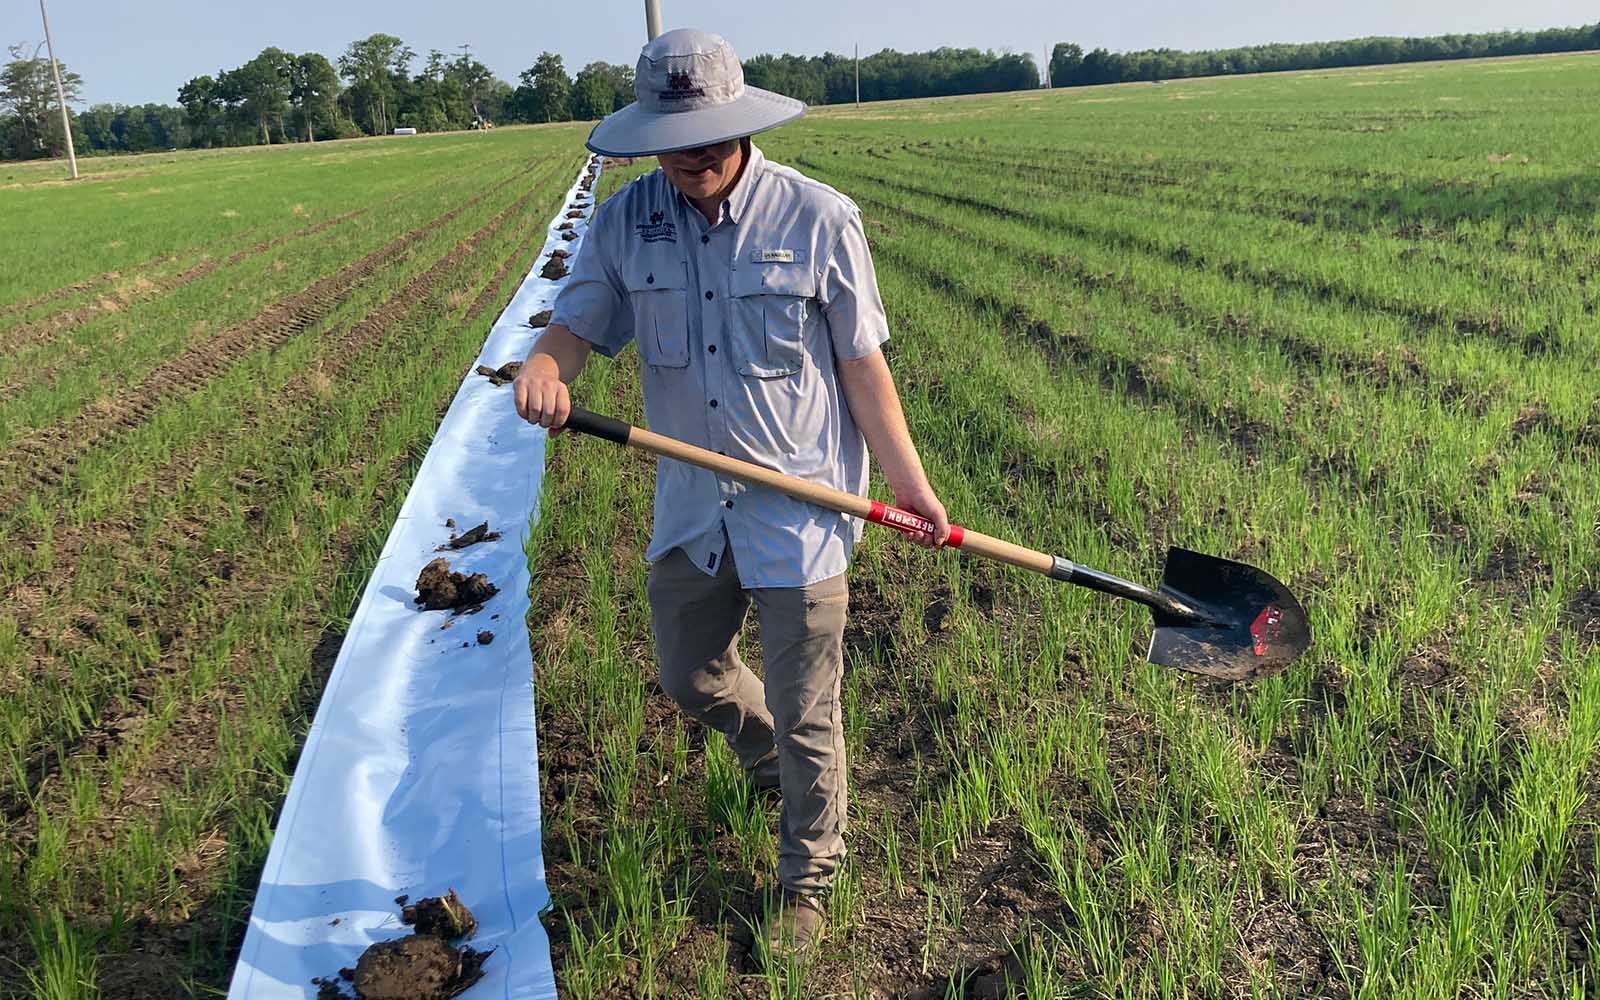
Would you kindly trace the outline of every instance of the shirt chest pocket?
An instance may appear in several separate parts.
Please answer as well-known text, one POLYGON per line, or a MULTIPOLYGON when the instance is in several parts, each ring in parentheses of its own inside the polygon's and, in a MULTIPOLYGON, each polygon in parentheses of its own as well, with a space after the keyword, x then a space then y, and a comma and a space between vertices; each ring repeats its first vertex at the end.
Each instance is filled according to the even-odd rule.
POLYGON ((633 317, 634 335, 639 350, 646 363, 657 367, 682 368, 688 365, 687 296, 686 264, 680 260, 654 263, 642 263, 626 268, 623 276, 633 317))
POLYGON ((804 361, 804 334, 816 321, 816 276, 809 268, 792 264, 765 267, 746 267, 733 272, 730 283, 732 312, 730 334, 738 371, 745 376, 764 379, 780 378, 796 374, 802 369, 804 361))

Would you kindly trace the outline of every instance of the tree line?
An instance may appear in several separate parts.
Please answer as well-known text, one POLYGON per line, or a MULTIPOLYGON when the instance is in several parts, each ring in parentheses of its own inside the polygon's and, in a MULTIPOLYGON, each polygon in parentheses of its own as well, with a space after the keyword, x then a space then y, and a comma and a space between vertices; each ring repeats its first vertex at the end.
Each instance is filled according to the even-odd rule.
POLYGON ((1049 64, 1049 79, 1054 88, 1140 81, 1150 82, 1204 76, 1214 76, 1565 52, 1600 49, 1600 22, 1594 25, 1533 31, 1456 34, 1414 38, 1372 37, 1340 41, 1267 45, 1196 51, 1164 49, 1114 53, 1100 47, 1086 53, 1077 43, 1064 42, 1054 45, 1049 64))
MULTIPOLYGON (((560 55, 543 52, 512 87, 467 53, 452 57, 433 49, 423 60, 398 37, 379 33, 351 43, 334 61, 319 53, 294 53, 270 46, 242 66, 192 78, 179 87, 176 106, 99 104, 68 114, 79 154, 112 153, 309 141, 386 134, 399 126, 434 132, 508 123, 598 119, 633 100, 633 68, 594 61, 569 78, 560 55)), ((0 159, 27 159, 64 154, 59 112, 48 60, 33 46, 11 46, 11 59, 0 72, 0 159)), ((81 102, 82 78, 61 63, 62 81, 69 108, 81 102)))
MULTIPOLYGON (((598 119, 633 100, 633 68, 594 61, 569 77, 560 55, 542 52, 512 86, 465 52, 453 57, 432 49, 423 60, 400 38, 380 33, 350 43, 336 59, 269 47, 241 66, 193 78, 179 87, 177 106, 98 104, 69 114, 76 148, 86 154, 292 142, 384 134, 402 126, 428 132, 510 123, 598 119)), ((1599 23, 1575 28, 1271 45, 1196 51, 1164 49, 1117 53, 1064 41, 1053 46, 1047 79, 1054 87, 1600 49, 1599 23)), ((914 54, 885 49, 859 60, 860 99, 870 101, 1033 89, 1041 85, 1033 56, 949 47, 914 54)), ((0 159, 22 159, 61 155, 64 148, 50 65, 37 46, 17 45, 0 73, 0 159)), ((744 63, 747 83, 819 105, 847 103, 856 100, 857 66, 853 57, 826 52, 820 56, 758 54, 744 63)), ((81 102, 82 79, 62 65, 62 82, 69 108, 81 102)))

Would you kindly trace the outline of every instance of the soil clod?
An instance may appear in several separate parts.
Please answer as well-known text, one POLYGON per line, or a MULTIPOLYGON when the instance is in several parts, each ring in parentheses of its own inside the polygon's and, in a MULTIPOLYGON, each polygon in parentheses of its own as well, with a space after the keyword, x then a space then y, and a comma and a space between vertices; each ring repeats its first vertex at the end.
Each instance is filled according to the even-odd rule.
POLYGON ((577 219, 583 217, 583 212, 580 210, 572 210, 566 213, 566 219, 577 219))
POLYGON ((551 280, 558 280, 568 274, 569 270, 561 259, 552 257, 541 270, 541 277, 551 280))
POLYGON ((373 945, 363 953, 355 968, 354 987, 361 1000, 442 1000, 459 995, 482 977, 482 967, 490 952, 481 952, 469 947, 456 948, 438 937, 418 934, 373 945))
POLYGON ((482 542, 488 542, 497 540, 503 536, 497 531, 490 531, 487 520, 464 533, 458 534, 453 533, 449 541, 444 545, 437 547, 435 551, 460 550, 482 542))
POLYGON ((500 386, 513 381, 520 370, 523 363, 519 361, 512 361, 504 364, 498 368, 491 368, 486 365, 479 365, 476 370, 477 374, 487 377, 493 385, 500 386))
POLYGON ((553 315, 553 309, 545 309, 531 316, 528 321, 528 325, 533 328, 541 328, 548 325, 553 315))
POLYGON ((550 258, 564 260, 570 257, 571 253, 567 250, 563 248, 556 248, 551 251, 550 258))
POLYGON ((401 922, 414 926, 416 933, 451 940, 472 936, 478 926, 475 917, 460 899, 455 890, 451 889, 445 896, 421 898, 416 904, 403 907, 401 922))
POLYGON ((565 241, 572 241, 578 238, 576 233, 569 230, 562 233, 561 238, 565 241))
POLYGON ((485 630, 477 633, 477 642, 481 645, 488 645, 492 643, 494 639, 494 632, 485 630))
POLYGON ((497 587, 482 573, 468 575, 450 570, 448 559, 440 557, 428 563, 420 573, 416 584, 417 594, 414 602, 428 610, 474 611, 497 593, 497 587))

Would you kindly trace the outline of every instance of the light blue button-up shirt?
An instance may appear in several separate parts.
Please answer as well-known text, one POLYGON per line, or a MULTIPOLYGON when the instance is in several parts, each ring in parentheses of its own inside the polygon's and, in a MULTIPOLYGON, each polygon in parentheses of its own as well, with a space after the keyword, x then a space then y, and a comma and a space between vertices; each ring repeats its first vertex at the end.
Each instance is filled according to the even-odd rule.
MULTIPOLYGON (((751 144, 748 164, 713 225, 678 192, 659 169, 627 185, 599 206, 551 318, 611 358, 634 341, 641 357, 641 376, 648 425, 659 433, 841 490, 865 494, 869 470, 865 442, 850 413, 837 374, 837 361, 867 356, 888 339, 887 323, 857 206, 835 190, 767 159, 751 144)), ((859 520, 663 457, 657 464, 653 539, 645 555, 654 562, 680 547, 705 573, 714 575, 731 544, 741 583, 746 588, 803 586, 844 572, 862 527, 859 520)))

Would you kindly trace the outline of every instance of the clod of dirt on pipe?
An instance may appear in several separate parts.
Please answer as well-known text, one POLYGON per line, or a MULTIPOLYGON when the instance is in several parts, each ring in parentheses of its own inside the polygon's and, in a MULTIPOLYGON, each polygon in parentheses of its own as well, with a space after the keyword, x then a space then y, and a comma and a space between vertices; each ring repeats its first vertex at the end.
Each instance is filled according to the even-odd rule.
POLYGON ((487 377, 494 386, 501 386, 509 383, 515 379, 523 364, 519 361, 510 361, 497 368, 492 368, 486 365, 479 365, 476 369, 476 374, 487 377))
POLYGON ((414 602, 426 610, 448 610, 458 613, 475 611, 498 592, 498 588, 482 573, 468 575, 452 571, 447 558, 439 557, 428 563, 420 573, 416 583, 417 595, 414 602))

